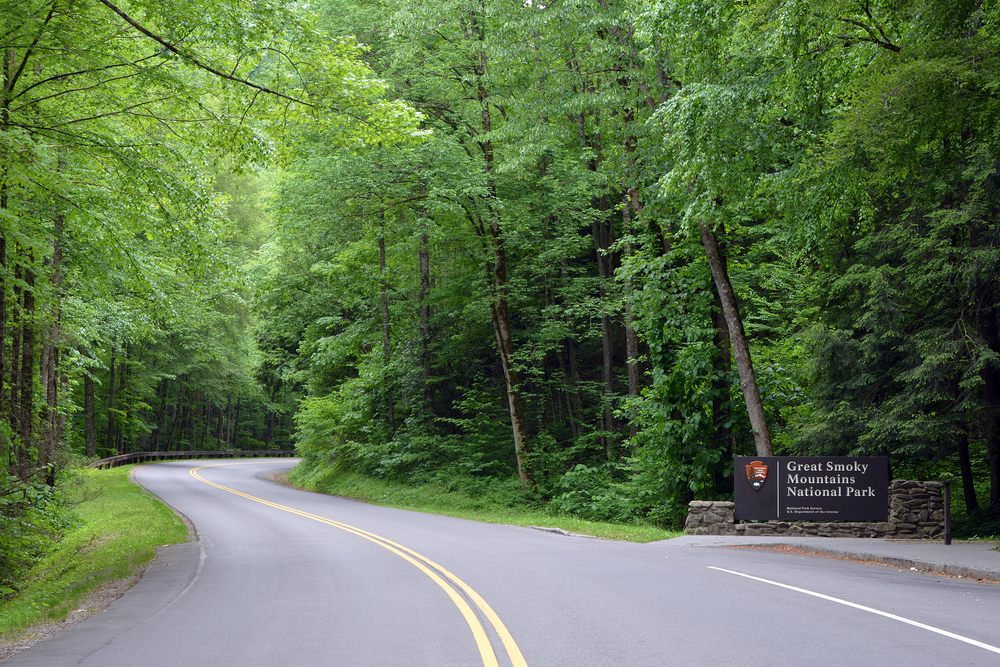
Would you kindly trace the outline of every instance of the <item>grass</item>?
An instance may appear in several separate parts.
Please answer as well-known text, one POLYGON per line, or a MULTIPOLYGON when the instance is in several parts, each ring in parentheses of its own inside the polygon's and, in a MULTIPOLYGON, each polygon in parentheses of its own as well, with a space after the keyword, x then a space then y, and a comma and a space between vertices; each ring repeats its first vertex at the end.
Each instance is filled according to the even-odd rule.
POLYGON ((0 637, 5 641, 15 639, 32 626, 61 622, 75 612, 102 588, 136 576, 155 556, 155 546, 188 541, 188 531, 182 520, 166 506, 128 478, 133 465, 103 471, 80 468, 68 485, 67 493, 80 520, 77 527, 64 536, 55 549, 32 569, 25 586, 17 596, 0 603, 0 637))
POLYGON ((561 529, 573 533, 588 535, 600 538, 644 543, 672 538, 684 533, 668 531, 648 524, 616 524, 584 520, 576 517, 553 515, 541 510, 502 504, 494 498, 476 498, 459 492, 447 491, 439 486, 431 485, 416 487, 368 477, 352 472, 328 467, 310 474, 300 464, 288 474, 289 482, 296 487, 317 492, 347 497, 378 505, 443 515, 485 522, 561 529))

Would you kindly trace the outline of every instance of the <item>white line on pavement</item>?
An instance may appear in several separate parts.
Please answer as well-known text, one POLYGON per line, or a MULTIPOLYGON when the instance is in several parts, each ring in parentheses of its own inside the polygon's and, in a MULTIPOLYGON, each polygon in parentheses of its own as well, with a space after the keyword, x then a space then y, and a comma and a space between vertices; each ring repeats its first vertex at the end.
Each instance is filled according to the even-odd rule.
POLYGON ((926 630, 979 647, 992 652, 1000 654, 1000 647, 998 647, 919 622, 886 612, 816 592, 739 572, 713 566, 707 566, 708 568, 732 574, 805 594, 875 614, 926 630))

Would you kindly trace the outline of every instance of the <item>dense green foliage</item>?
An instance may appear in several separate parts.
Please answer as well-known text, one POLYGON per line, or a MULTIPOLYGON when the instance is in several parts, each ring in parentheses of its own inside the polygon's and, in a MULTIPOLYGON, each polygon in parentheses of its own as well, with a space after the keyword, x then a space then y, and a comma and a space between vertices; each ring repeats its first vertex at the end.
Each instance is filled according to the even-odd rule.
POLYGON ((333 461, 369 475, 418 483, 479 483, 520 473, 523 488, 556 511, 604 519, 676 522, 688 500, 731 494, 732 455, 754 453, 754 440, 699 228, 715 230, 745 324, 776 452, 889 455, 895 475, 961 480, 967 507, 996 496, 1000 342, 996 337, 998 263, 995 31, 998 7, 992 3, 913 3, 664 1, 635 6, 583 1, 544 5, 463 1, 418 7, 389 0, 363 9, 330 0, 320 11, 336 32, 352 31, 371 48, 363 57, 396 94, 423 113, 428 138, 416 145, 345 151, 307 132, 276 196, 276 281, 262 285, 270 316, 297 327, 298 354, 287 358, 288 372, 304 379, 308 394, 297 417, 307 466, 319 469, 333 461))
POLYGON ((588 519, 675 524, 692 498, 727 498, 732 492, 732 456, 762 452, 888 455, 894 475, 959 481, 958 511, 1000 502, 1000 194, 997 3, 991 0, 872 2, 840 0, 572 0, 548 4, 466 0, 426 3, 336 0, 286 5, 68 3, 53 1, 33 7, 7 2, 0 152, 0 262, 2 266, 0 432, 13 490, 47 480, 66 450, 93 456, 131 450, 299 447, 305 478, 344 470, 388 481, 515 499, 588 519))
MULTIPOLYGON (((0 600, 16 592, 16 587, 23 581, 37 559, 47 553, 62 535, 64 531, 72 525, 74 517, 64 506, 60 494, 47 484, 35 483, 28 485, 19 485, 17 493, 8 493, 0 498, 0 533, 3 537, 0 547, 0 600)), ((12 482, 8 482, 8 487, 13 487, 12 482)))
MULTIPOLYGON (((342 143, 389 140, 412 133, 413 111, 384 97, 384 89, 358 59, 361 49, 353 39, 325 35, 302 7, 279 3, 248 8, 237 2, 167 3, 50 0, 36 3, 0 1, 0 438, 0 516, 5 552, 10 534, 25 548, 13 548, 30 561, 49 529, 43 485, 55 487, 69 451, 94 457, 139 450, 289 446, 293 393, 279 384, 261 382, 247 267, 270 232, 262 201, 264 163, 278 155, 287 129, 308 121, 342 143)), ((5 561, 0 587, 17 585, 17 571, 5 561)))

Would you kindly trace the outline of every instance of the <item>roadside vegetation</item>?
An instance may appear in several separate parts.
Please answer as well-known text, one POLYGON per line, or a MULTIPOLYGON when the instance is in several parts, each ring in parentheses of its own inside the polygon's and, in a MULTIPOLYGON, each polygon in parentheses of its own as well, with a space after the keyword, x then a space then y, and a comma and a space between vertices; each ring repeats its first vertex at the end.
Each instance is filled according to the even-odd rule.
POLYGON ((60 487, 59 508, 51 510, 61 515, 60 523, 67 529, 64 535, 50 534, 51 548, 20 580, 4 582, 6 594, 0 600, 0 640, 8 641, 32 626, 60 622, 73 614, 89 614, 100 609, 110 593, 102 589, 111 586, 120 589, 132 584, 142 570, 155 556, 156 546, 188 541, 188 529, 178 515, 128 478, 133 465, 104 471, 93 470, 85 467, 71 469, 60 487))
POLYGON ((991 504, 970 513, 959 515, 952 528, 953 536, 958 539, 994 540, 1000 538, 1000 504, 991 504))
POLYGON ((298 466, 287 475, 287 482, 301 489, 351 498, 380 505, 479 521, 553 529, 600 538, 644 543, 676 537, 682 533, 663 529, 646 522, 616 523, 583 519, 568 513, 557 513, 539 498, 529 498, 511 491, 509 486, 518 484, 515 477, 505 483, 486 480, 441 480, 416 486, 396 481, 373 478, 336 465, 319 468, 298 466))
POLYGON ((298 449, 302 480, 432 491, 466 511, 519 511, 631 526, 680 527, 691 500, 731 500, 735 455, 885 456, 895 478, 952 481, 956 526, 972 537, 997 534, 1000 508, 1000 3, 995 0, 745 0, 575 0, 564 2, 321 0, 314 2, 0 1, 0 277, 0 596, 68 529, 66 460, 140 451, 298 449))

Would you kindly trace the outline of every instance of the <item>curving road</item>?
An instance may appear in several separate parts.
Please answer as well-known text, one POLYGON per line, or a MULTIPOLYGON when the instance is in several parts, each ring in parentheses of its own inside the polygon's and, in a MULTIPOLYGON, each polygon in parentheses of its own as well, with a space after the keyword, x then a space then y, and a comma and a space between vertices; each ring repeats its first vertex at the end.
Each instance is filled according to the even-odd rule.
POLYGON ((286 471, 294 460, 161 462, 136 469, 136 480, 193 521, 200 541, 167 548, 135 587, 101 613, 3 662, 5 667, 177 667, 303 667, 314 666, 497 667, 720 665, 869 665, 881 667, 924 665, 1000 665, 1000 587, 842 561, 766 551, 683 546, 665 542, 641 545, 562 535, 520 527, 485 524, 368 505, 346 499, 296 491, 268 481, 266 474, 286 471))

